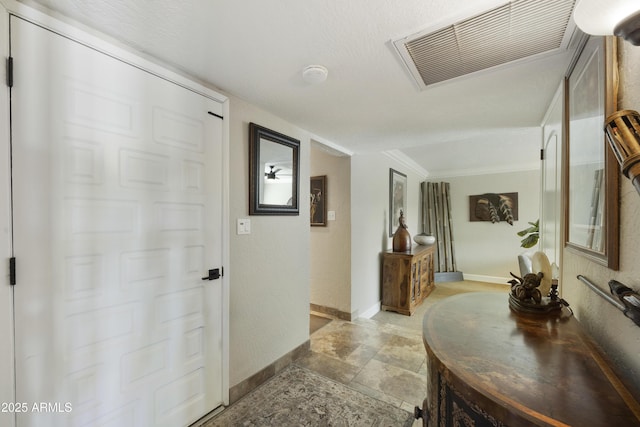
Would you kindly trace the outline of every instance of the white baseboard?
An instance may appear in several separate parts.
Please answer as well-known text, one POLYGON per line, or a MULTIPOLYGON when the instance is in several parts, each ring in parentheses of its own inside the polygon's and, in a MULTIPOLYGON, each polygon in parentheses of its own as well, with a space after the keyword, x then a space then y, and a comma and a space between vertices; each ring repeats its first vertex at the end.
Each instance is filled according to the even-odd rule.
POLYGON ((379 301, 371 307, 363 312, 363 313, 358 315, 357 317, 369 319, 379 312, 381 309, 381 301, 379 301))
POLYGON ((464 280, 468 280, 486 282, 490 283, 503 284, 506 286, 510 286, 508 281, 513 279, 510 277, 499 277, 479 275, 468 274, 464 273, 464 280))

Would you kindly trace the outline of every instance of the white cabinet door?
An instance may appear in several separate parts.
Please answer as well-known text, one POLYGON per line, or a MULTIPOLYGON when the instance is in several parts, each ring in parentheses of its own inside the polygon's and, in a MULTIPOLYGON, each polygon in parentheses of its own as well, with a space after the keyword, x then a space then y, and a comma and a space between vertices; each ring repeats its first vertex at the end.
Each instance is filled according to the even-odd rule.
POLYGON ((27 412, 17 415, 17 426, 186 426, 222 403, 222 281, 204 281, 209 269, 222 267, 222 120, 207 112, 221 112, 219 103, 14 16, 11 20, 11 49, 15 73, 11 97, 12 132, 14 244, 17 269, 15 294, 16 400, 28 404, 27 412))

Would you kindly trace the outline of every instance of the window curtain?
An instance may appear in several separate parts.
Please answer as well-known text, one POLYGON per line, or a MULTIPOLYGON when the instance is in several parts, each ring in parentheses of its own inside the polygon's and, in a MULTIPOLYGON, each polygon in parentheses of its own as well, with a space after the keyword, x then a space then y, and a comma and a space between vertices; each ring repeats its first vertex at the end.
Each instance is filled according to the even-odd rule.
POLYGON ((434 251, 434 269, 436 273, 457 272, 455 257, 454 242, 451 215, 450 187, 449 183, 443 182, 423 182, 421 185, 422 207, 422 220, 423 232, 436 237, 436 247, 434 251))

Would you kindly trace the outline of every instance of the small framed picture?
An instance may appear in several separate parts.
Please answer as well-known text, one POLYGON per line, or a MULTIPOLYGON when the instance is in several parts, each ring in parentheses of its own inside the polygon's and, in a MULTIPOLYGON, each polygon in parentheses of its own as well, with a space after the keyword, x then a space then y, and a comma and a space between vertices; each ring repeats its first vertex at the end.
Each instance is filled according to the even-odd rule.
POLYGON ((327 201, 326 184, 326 175, 321 176, 310 177, 310 226, 327 226, 327 206, 326 199, 327 201))

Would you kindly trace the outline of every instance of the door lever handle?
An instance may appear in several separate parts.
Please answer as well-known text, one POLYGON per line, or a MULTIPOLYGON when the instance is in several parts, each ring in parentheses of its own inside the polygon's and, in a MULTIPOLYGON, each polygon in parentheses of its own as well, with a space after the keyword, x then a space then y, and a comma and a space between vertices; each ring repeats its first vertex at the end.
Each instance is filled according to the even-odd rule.
POLYGON ((202 280, 215 280, 220 278, 221 276, 219 267, 214 269, 210 269, 208 272, 208 276, 202 278, 202 280))

